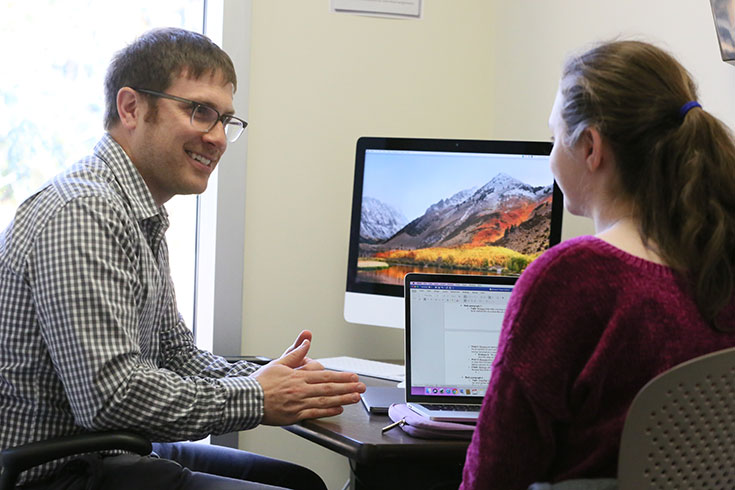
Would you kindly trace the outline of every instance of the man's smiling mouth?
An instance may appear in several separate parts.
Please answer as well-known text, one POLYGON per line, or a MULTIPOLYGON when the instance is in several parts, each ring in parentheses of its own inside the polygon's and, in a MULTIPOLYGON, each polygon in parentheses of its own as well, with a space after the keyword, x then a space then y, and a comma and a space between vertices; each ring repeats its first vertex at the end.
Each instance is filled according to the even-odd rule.
POLYGON ((208 159, 201 155, 190 151, 186 151, 186 152, 190 157, 206 166, 210 166, 212 162, 212 160, 208 159))

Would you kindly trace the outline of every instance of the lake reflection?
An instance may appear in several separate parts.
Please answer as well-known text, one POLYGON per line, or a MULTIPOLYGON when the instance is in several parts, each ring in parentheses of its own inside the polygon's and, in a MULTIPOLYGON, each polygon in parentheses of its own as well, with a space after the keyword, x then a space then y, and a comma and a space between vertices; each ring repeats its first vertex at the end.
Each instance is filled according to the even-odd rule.
POLYGON ((480 271, 463 269, 445 268, 430 266, 422 267, 395 265, 388 268, 373 270, 357 270, 357 282, 369 282, 403 286, 404 280, 404 276, 409 272, 430 273, 460 274, 479 275, 502 275, 486 271, 480 271))

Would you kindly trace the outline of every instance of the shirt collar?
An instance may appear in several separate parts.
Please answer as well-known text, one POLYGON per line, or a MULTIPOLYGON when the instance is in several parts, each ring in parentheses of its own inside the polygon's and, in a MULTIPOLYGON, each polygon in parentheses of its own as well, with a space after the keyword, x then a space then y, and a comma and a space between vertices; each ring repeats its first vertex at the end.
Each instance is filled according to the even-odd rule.
POLYGON ((134 216, 139 220, 145 220, 159 215, 164 222, 168 222, 168 215, 164 206, 157 206, 150 191, 138 170, 120 145, 110 135, 106 133, 95 147, 94 154, 106 163, 114 175, 121 188, 123 193, 130 203, 134 216))

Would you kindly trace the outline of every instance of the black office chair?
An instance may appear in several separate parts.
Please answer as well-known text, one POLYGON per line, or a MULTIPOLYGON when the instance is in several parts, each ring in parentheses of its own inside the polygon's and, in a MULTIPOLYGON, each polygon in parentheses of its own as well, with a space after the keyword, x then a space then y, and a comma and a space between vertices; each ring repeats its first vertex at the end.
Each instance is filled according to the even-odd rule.
POLYGON ((5 449, 0 452, 0 490, 12 490, 20 473, 31 468, 63 457, 101 451, 120 450, 136 453, 140 455, 149 455, 152 450, 151 442, 138 434, 124 431, 113 431, 109 432, 87 433, 61 437, 53 439, 29 443, 5 449))

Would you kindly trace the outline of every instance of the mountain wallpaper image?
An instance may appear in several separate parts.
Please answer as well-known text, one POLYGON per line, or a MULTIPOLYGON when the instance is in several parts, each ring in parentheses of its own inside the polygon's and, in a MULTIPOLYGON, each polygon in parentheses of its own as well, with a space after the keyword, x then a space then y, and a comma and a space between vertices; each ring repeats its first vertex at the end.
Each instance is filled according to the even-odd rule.
POLYGON ((363 197, 358 266, 358 279, 396 284, 401 284, 404 273, 414 271, 518 275, 534 259, 548 247, 550 229, 553 186, 533 187, 505 173, 499 173, 484 185, 460 191, 429 206, 422 215, 410 221, 397 208, 371 197, 363 197))

